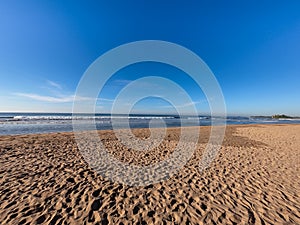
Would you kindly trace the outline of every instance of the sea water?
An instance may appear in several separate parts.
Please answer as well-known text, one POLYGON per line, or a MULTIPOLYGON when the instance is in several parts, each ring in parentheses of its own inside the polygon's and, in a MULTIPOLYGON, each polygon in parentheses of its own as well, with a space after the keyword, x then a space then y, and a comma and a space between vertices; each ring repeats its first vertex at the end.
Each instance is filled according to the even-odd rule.
MULTIPOLYGON (((111 119, 116 119, 118 123, 114 123, 114 127, 119 129, 126 128, 128 122, 130 128, 148 128, 149 126, 154 127, 161 127, 198 126, 221 125, 228 124, 226 125, 241 124, 293 124, 300 123, 300 119, 274 119, 271 117, 256 117, 234 116, 229 116, 225 118, 219 117, 212 117, 208 115, 203 115, 195 117, 190 116, 166 115, 151 115, 139 114, 123 115, 97 114, 93 115, 89 114, 81 114, 73 115, 70 113, 0 113, 0 135, 30 134, 37 133, 66 132, 73 131, 72 120, 82 125, 82 129, 85 129, 85 125, 95 122, 95 126, 97 130, 108 130, 112 129, 114 120, 111 119)), ((88 130, 90 126, 86 126, 88 130)))

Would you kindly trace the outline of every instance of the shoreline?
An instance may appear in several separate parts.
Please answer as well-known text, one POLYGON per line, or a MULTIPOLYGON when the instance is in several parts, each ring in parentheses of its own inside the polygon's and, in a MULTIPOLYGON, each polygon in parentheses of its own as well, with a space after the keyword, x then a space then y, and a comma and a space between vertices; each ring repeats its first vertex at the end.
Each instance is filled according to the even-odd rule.
MULTIPOLYGON (((242 126, 240 127, 247 126, 281 126, 279 125, 288 126, 300 125, 300 123, 260 123, 262 124, 256 123, 252 123, 254 124, 239 124, 219 125, 213 125, 217 127, 219 126, 232 127, 237 127, 242 126)), ((56 131, 52 132, 32 133, 21 134, 23 133, 17 134, 0 134, 0 140, 1 138, 1 137, 10 136, 18 136, 37 135, 57 134, 70 134, 74 132, 74 131, 56 131)), ((210 125, 199 125, 201 126, 196 125, 194 126, 173 126, 166 128, 169 129, 178 129, 182 127, 187 128, 193 128, 202 127, 200 128, 209 127, 214 127, 210 125)), ((97 132, 113 131, 113 129, 98 129, 97 132)), ((131 128, 131 130, 148 129, 143 127, 141 128, 131 128)), ((153 129, 164 129, 161 127, 156 127, 154 128, 150 128, 153 129)), ((94 130, 84 130, 83 132, 96 131, 94 130)), ((116 130, 127 130, 124 128, 119 128, 116 130)))

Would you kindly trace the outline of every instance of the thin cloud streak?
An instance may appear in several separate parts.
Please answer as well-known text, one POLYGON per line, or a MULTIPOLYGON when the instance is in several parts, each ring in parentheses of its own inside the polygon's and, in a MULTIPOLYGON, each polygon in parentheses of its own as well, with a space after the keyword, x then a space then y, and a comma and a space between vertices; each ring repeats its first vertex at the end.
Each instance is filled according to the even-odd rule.
POLYGON ((14 95, 18 96, 32 99, 38 101, 54 103, 68 103, 76 101, 96 101, 94 100, 101 101, 114 101, 110 99, 98 98, 97 99, 93 98, 80 96, 70 95, 57 97, 41 95, 36 94, 32 93, 14 93, 14 95))
POLYGON ((62 88, 63 87, 59 84, 50 80, 47 80, 47 83, 51 86, 53 87, 61 90, 62 88))
POLYGON ((26 93, 15 93, 13 94, 22 97, 28 98, 39 101, 47 102, 58 103, 62 103, 73 102, 74 100, 74 95, 67 96, 61 97, 45 96, 36 94, 26 93))
MULTIPOLYGON (((202 100, 204 101, 194 101, 178 105, 176 105, 176 107, 182 108, 183 107, 194 106, 201 103, 206 102, 206 100, 202 100)), ((173 108, 174 106, 170 105, 164 105, 166 106, 161 106, 161 108, 173 108)))
POLYGON ((114 100, 103 98, 97 98, 85 97, 72 94, 62 94, 63 90, 61 85, 55 82, 50 80, 46 80, 47 84, 49 88, 52 93, 52 95, 42 95, 34 93, 23 93, 21 92, 13 93, 13 95, 21 97, 27 98, 38 101, 52 103, 71 103, 75 101, 98 101, 111 102, 114 100))

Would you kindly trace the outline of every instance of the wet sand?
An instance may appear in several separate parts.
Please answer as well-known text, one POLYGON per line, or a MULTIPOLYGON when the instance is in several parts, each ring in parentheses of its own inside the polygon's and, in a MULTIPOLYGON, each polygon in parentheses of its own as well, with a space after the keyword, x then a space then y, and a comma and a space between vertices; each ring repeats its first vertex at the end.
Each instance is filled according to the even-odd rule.
MULTIPOLYGON (((192 157, 179 173, 167 180, 156 184, 139 187, 133 187, 113 182, 97 174, 84 160, 78 149, 72 133, 66 133, 31 135, 0 136, 0 224, 300 224, 300 125, 240 125, 227 127, 226 134, 222 147, 210 167, 201 172, 199 170, 199 163, 207 143, 210 131, 210 127, 201 127, 200 138, 197 148, 192 157)), ((166 138, 156 150, 144 151, 134 151, 123 147, 111 131, 100 131, 99 135, 104 145, 108 148, 108 152, 118 160, 138 165, 149 165, 164 159, 171 154, 178 141, 179 133, 178 128, 170 128, 167 133, 166 138)), ((138 138, 147 138, 150 130, 137 128, 134 132, 138 138)))

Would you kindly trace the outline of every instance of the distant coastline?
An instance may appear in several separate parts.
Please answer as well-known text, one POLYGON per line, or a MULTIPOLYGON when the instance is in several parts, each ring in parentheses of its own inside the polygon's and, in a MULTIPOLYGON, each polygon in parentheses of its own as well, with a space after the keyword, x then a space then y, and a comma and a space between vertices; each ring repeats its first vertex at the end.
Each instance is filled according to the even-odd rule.
POLYGON ((250 116, 250 118, 259 119, 259 118, 272 119, 298 119, 296 120, 300 119, 300 117, 298 116, 296 117, 290 116, 283 114, 274 114, 276 115, 268 116, 250 116))

